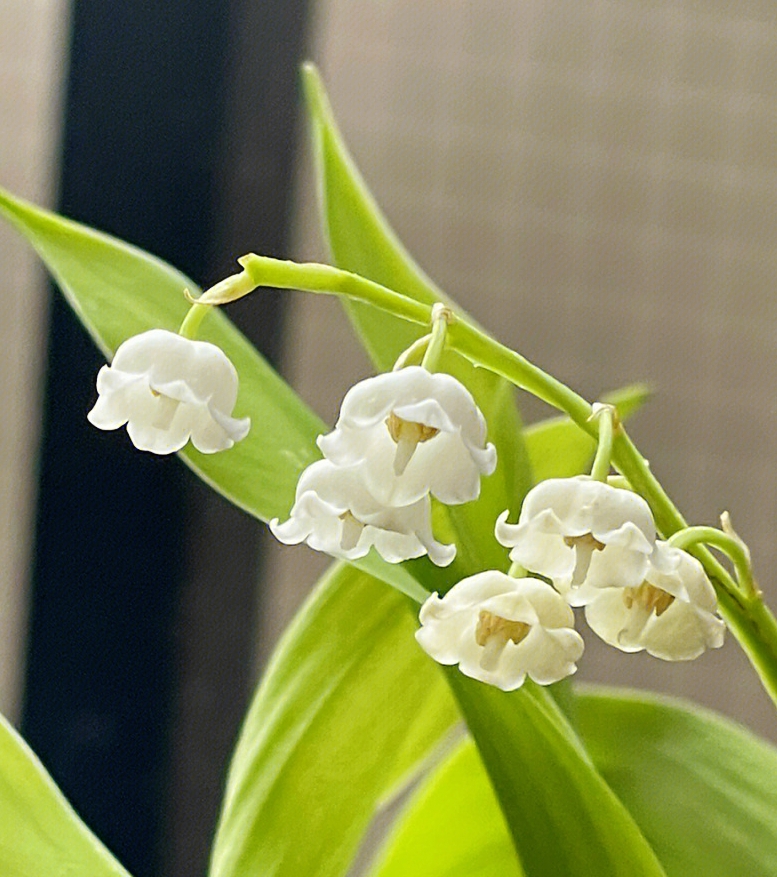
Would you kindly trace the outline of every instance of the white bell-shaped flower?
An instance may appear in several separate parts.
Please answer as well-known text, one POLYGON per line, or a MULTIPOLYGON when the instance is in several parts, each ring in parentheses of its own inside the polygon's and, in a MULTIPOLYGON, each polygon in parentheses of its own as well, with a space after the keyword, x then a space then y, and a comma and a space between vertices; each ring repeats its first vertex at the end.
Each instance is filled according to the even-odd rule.
POLYGON ((507 510, 497 519, 496 536, 501 544, 511 548, 510 558, 528 570, 551 579, 558 590, 566 595, 571 605, 582 605, 579 595, 581 587, 636 586, 644 580, 656 536, 655 523, 646 501, 637 494, 582 476, 571 478, 545 480, 532 489, 525 498, 517 525, 507 524, 507 510))
POLYGON ((154 329, 128 339, 119 346, 111 364, 101 367, 97 377, 98 400, 88 415, 89 422, 101 429, 110 430, 126 425, 131 440, 137 448, 159 454, 168 454, 180 450, 189 440, 202 453, 212 453, 230 448, 246 436, 250 426, 250 418, 236 419, 231 416, 238 394, 238 375, 233 365, 221 349, 207 342, 188 339, 167 330, 154 329))
POLYGON ((486 444, 486 423, 471 394, 459 381, 447 374, 429 372, 417 365, 364 380, 350 389, 343 401, 339 418, 333 432, 319 438, 318 443, 325 457, 340 466, 360 466, 366 488, 378 502, 387 506, 404 506, 416 502, 428 492, 446 504, 459 504, 478 498, 481 476, 493 473, 496 463, 496 452, 493 444, 486 444))
POLYGON ((405 507, 384 507, 364 489, 357 467, 339 467, 326 460, 320 460, 310 465, 301 475, 296 490, 296 498, 288 520, 280 524, 277 518, 270 522, 270 529, 278 540, 286 544, 298 544, 304 541, 313 549, 346 559, 355 559, 365 556, 373 545, 387 562, 396 563, 428 554, 435 565, 445 566, 452 562, 456 553, 455 546, 438 543, 433 536, 431 526, 431 503, 428 495, 405 507))
POLYGON ((422 606, 419 617, 422 627, 415 633, 419 644, 432 658, 444 665, 458 664, 461 673, 506 691, 521 687, 527 675, 541 685, 551 684, 575 672, 584 648, 583 640, 573 628, 574 620, 573 612, 565 601, 550 585, 533 578, 513 578, 499 571, 486 571, 461 580, 442 597, 432 594, 422 606))
POLYGON ((659 541, 651 561, 661 560, 660 570, 651 562, 643 582, 633 587, 596 589, 588 592, 585 613, 588 624, 605 642, 625 652, 646 651, 653 656, 670 661, 692 660, 709 648, 719 648, 724 642, 725 624, 716 614, 717 602, 715 592, 699 561, 686 552, 659 541))

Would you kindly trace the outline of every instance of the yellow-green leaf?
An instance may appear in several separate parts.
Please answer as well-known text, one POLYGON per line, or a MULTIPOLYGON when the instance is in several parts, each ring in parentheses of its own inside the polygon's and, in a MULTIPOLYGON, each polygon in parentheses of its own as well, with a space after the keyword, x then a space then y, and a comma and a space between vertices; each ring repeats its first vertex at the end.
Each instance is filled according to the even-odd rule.
POLYGON ((265 675, 246 719, 229 773, 225 799, 213 851, 211 877, 313 877, 344 877, 376 810, 424 765, 460 717, 436 665, 428 661, 413 638, 414 624, 406 598, 352 567, 334 566, 287 631, 265 675))
POLYGON ((0 873, 5 877, 114 877, 128 877, 128 873, 82 822, 32 751, 4 718, 0 716, 0 873))

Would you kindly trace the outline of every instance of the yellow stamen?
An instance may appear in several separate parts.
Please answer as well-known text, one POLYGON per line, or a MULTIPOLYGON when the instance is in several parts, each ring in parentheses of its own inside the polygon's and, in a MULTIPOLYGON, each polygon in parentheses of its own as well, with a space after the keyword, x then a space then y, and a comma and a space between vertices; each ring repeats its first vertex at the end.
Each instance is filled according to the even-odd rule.
POLYGON ((403 420, 392 411, 389 416, 385 421, 392 439, 397 443, 403 440, 408 440, 417 444, 425 442, 436 436, 439 432, 439 430, 426 424, 403 420))
POLYGON ((650 613, 655 612, 656 617, 660 617, 674 601, 675 597, 667 592, 645 581, 638 587, 624 589, 623 599, 627 609, 631 609, 635 604, 650 613))
POLYGON ((484 647, 491 638, 496 637, 504 642, 511 641, 518 645, 529 633, 531 626, 525 622, 509 620, 485 610, 481 610, 475 634, 477 644, 484 647))
POLYGON ((433 438, 439 433, 438 429, 422 423, 407 421, 399 417, 392 411, 385 422, 391 437, 397 445, 397 449, 394 461, 394 471, 397 476, 401 476, 404 472, 414 453, 418 444, 425 442, 433 438))
POLYGON ((603 550, 606 545, 598 540, 589 532, 580 536, 570 537, 564 537, 564 543, 569 547, 576 548, 580 547, 585 549, 594 550, 603 550))
POLYGON ((502 653, 509 640, 518 645, 528 634, 532 626, 524 622, 510 620, 481 609, 475 633, 476 643, 484 649, 480 659, 480 666, 487 671, 495 671, 502 653))
POLYGON ((344 551, 352 550, 357 545, 364 527, 363 523, 356 518, 349 509, 340 515, 340 518, 343 522, 343 526, 340 543, 340 547, 344 551))

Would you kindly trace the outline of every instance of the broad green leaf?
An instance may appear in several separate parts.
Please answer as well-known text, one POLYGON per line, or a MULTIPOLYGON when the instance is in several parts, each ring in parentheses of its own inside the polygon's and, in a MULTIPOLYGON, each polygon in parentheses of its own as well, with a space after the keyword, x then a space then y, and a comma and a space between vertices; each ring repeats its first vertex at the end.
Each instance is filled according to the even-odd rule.
POLYGON ((4 718, 0 717, 0 873, 5 877, 87 877, 127 877, 127 873, 79 818, 32 751, 4 718))
MULTIPOLYGON (((777 749, 730 720, 688 702, 649 693, 581 685, 575 702, 577 727, 596 766, 629 809, 657 853, 669 877, 772 877, 777 859, 777 749)), ((461 742, 423 784, 400 817, 370 877, 471 877, 512 873, 504 862, 505 848, 509 843, 506 826, 489 822, 494 801, 487 776, 470 741, 461 742), (484 852, 469 859, 468 849, 484 852), (489 813, 489 821, 480 818, 482 813, 489 813)))
MULTIPOLYGON (((524 437, 533 474, 536 482, 550 478, 571 477, 583 473, 590 467, 596 448, 595 440, 585 433, 566 416, 557 416, 529 426, 524 430, 524 437)), ((621 418, 625 421, 647 401, 650 395, 649 388, 641 384, 635 384, 604 395, 602 401, 615 405, 621 418)))
MULTIPOLYGON (((0 189, 0 214, 4 215, 34 247, 78 316, 108 358, 126 338, 155 327, 177 331, 189 307, 182 291, 197 291, 194 283, 170 265, 122 241, 24 202, 0 189)), ((296 483, 302 469, 319 456, 314 439, 327 428, 222 313, 215 310, 205 318, 200 336, 222 348, 238 370, 241 385, 235 416, 250 415, 253 426, 247 437, 228 451, 205 456, 189 445, 180 453, 190 467, 204 480, 238 506, 262 520, 286 516, 293 502, 296 483)), ((405 568, 385 564, 373 553, 358 565, 421 601, 426 594, 405 568)), ((84 412, 90 402, 84 399, 84 412)))
POLYGON ((439 670, 419 649, 413 637, 414 623, 404 597, 351 567, 335 566, 320 584, 285 635, 265 675, 246 720, 229 773, 226 793, 212 857, 211 877, 289 877, 345 875, 376 809, 424 765, 460 717, 439 670))
POLYGON ((777 872, 777 750, 730 720, 686 702, 644 693, 594 687, 581 689, 576 703, 578 728, 598 768, 629 809, 658 854, 669 877, 773 877, 777 872))
MULTIPOLYGON (((322 83, 315 68, 306 64, 303 75, 311 127, 324 232, 334 265, 355 272, 424 303, 446 302, 460 313, 464 313, 419 268, 390 228, 357 169, 338 130, 322 83)), ((448 517, 449 530, 441 523, 449 538, 455 537, 460 550, 456 564, 446 573, 427 568, 425 584, 445 591, 460 576, 490 567, 505 567, 506 551, 498 545, 493 534, 495 517, 507 508, 517 509, 532 481, 521 433, 521 424, 510 385, 485 369, 477 369, 457 355, 446 355, 440 368, 453 374, 470 389, 483 412, 498 453, 498 470, 483 481, 480 500, 437 514, 448 517)), ((359 303, 345 302, 346 310, 377 369, 389 370, 399 354, 424 333, 423 329, 359 303)))
POLYGON ((508 694, 467 678, 451 667, 447 675, 493 785, 527 877, 659 877, 665 873, 637 825, 594 766, 585 749, 548 691, 527 681, 521 689, 508 694))
POLYGON ((470 739, 464 739, 436 769, 426 778, 399 817, 374 866, 369 873, 369 877, 520 877, 523 873, 517 860, 507 827, 476 748, 470 739))

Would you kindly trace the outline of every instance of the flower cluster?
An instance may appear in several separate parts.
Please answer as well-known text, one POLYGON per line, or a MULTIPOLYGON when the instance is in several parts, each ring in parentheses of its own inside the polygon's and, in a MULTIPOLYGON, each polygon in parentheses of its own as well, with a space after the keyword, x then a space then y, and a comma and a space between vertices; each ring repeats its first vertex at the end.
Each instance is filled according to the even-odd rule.
MULTIPOLYGON (((642 650, 665 660, 688 660, 723 644, 724 624, 716 614, 716 594, 699 561, 683 550, 659 539, 652 514, 643 497, 589 476, 546 480, 527 493, 516 524, 508 523, 509 510, 498 516, 495 538, 508 549, 518 577, 491 570, 462 579, 443 596, 432 594, 421 609, 418 643, 441 664, 457 664, 463 673, 508 691, 521 686, 527 676, 548 685, 575 672, 584 642, 574 628, 573 607, 582 607, 589 627, 608 644, 630 653, 642 650)), ((455 557, 457 547, 436 541, 432 531, 432 498, 446 504, 463 504, 479 497, 481 477, 494 472, 497 451, 486 440, 486 422, 469 391, 452 376, 412 365, 359 382, 345 395, 334 431, 317 439, 324 457, 302 472, 288 521, 271 520, 272 533, 285 544, 308 543, 312 548, 352 561, 374 549, 391 564, 426 555, 438 566, 447 566, 455 557)), ((102 367, 97 379, 98 400, 87 417, 102 430, 125 426, 136 447, 164 455, 179 450, 189 441, 204 454, 227 449, 246 435, 250 420, 232 418, 238 390, 237 370, 216 346, 156 328, 129 339, 119 346, 111 365, 102 367)), ((605 467, 609 465, 608 445, 599 442, 605 467)))
POLYGON ((441 598, 434 593, 422 607, 417 640, 430 655, 443 664, 458 664, 463 673, 507 690, 521 686, 526 675, 545 685, 573 673, 583 650, 582 640, 573 629, 572 607, 583 607, 588 624, 605 642, 629 653, 644 650, 655 657, 675 661, 696 658, 706 649, 722 646, 725 625, 716 615, 716 594, 699 561, 684 551, 658 539, 652 514, 645 500, 631 492, 582 476, 568 479, 551 479, 536 486, 525 498, 517 525, 507 523, 508 511, 500 516, 495 527, 498 541, 509 548, 513 563, 552 582, 552 586, 534 578, 514 578, 493 571, 466 578, 441 598))
POLYGON ((345 559, 357 559, 373 548, 390 563, 426 555, 438 566, 448 565, 455 556, 455 546, 441 544, 432 537, 430 496, 450 505, 467 502, 479 496, 481 476, 490 474, 497 465, 494 446, 486 443, 486 423, 470 392, 451 375, 430 372, 416 365, 360 381, 346 395, 334 430, 317 441, 325 459, 313 464, 301 474, 289 519, 282 524, 276 519, 269 523, 276 538, 287 544, 308 543, 311 547, 345 559))

